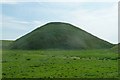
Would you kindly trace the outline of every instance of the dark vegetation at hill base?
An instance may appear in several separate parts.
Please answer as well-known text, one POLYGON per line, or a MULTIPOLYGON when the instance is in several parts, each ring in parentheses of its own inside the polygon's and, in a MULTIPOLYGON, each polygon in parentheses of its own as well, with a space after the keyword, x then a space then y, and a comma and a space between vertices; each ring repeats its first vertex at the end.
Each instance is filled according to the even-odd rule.
POLYGON ((112 46, 111 50, 116 52, 119 53, 120 53, 120 43, 118 44, 116 44, 113 48, 112 46))
POLYGON ((18 49, 29 50, 46 49, 104 49, 113 47, 114 45, 108 42, 98 38, 87 32, 79 28, 77 28, 77 27, 67 23, 56 22, 52 22, 47 24, 46 24, 40 27, 25 35, 15 41, 12 45, 11 49, 18 49))
POLYGON ((12 40, 0 40, 0 49, 11 49, 11 46, 14 41, 12 40))

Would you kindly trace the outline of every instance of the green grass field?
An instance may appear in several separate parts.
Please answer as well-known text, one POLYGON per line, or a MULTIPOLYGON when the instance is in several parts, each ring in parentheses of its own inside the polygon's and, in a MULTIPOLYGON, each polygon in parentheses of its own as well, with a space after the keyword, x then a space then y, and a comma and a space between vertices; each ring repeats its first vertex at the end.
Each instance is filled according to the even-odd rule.
POLYGON ((119 59, 118 54, 115 53, 111 51, 107 50, 68 50, 36 50, 38 51, 32 50, 3 50, 2 59, 2 66, 3 70, 2 74, 3 78, 117 78, 118 76, 118 61, 119 59))

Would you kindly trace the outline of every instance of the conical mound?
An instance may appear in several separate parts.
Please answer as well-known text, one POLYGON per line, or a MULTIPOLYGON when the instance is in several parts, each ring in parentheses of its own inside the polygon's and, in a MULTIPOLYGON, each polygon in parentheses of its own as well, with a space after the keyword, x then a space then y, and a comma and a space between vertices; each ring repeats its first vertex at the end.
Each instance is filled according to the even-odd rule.
POLYGON ((46 24, 34 30, 26 35, 25 35, 18 39, 14 42, 11 48, 14 49, 24 49, 28 50, 33 49, 31 50, 42 49, 98 49, 111 48, 113 45, 108 42, 107 42, 92 35, 83 30, 76 27, 72 25, 67 23, 57 22, 52 22, 47 24, 46 24))

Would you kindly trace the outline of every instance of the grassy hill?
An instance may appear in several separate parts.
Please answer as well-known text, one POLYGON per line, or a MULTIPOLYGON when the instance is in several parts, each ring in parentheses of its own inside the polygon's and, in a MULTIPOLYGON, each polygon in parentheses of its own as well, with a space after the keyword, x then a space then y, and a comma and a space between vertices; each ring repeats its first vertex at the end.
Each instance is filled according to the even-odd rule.
POLYGON ((0 40, 0 49, 10 49, 10 47, 13 42, 12 40, 0 40))
POLYGON ((0 40, 0 49, 2 49, 2 40, 0 40))
POLYGON ((112 46, 111 50, 117 52, 118 54, 118 50, 120 53, 120 43, 118 44, 116 44, 113 48, 112 46))
POLYGON ((113 47, 113 44, 110 43, 98 38, 87 32, 81 29, 76 27, 76 26, 66 23, 58 22, 52 22, 47 24, 46 24, 34 30, 26 35, 25 35, 18 39, 14 42, 11 48, 14 49, 25 49, 29 50, 34 49, 32 50, 41 49, 104 49, 113 47))

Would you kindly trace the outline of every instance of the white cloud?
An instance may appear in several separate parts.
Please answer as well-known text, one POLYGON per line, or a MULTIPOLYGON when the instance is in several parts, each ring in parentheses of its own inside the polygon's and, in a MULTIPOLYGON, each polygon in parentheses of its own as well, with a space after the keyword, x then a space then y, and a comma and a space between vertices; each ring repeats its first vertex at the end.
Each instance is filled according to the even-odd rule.
POLYGON ((14 29, 25 30, 25 27, 23 27, 27 24, 30 24, 28 22, 20 21, 12 17, 10 17, 2 15, 2 22, 3 28, 13 28, 14 29))

